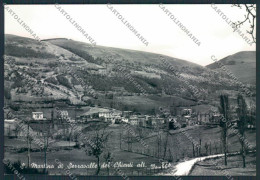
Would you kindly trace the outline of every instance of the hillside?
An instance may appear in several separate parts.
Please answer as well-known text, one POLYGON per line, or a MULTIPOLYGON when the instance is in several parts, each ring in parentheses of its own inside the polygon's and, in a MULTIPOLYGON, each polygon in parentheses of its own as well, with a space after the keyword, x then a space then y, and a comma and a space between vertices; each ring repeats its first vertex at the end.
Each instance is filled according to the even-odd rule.
MULTIPOLYGON (((94 48, 91 47, 90 44, 61 38, 57 39, 53 39, 45 40, 63 48, 71 51, 77 54, 82 52, 82 54, 87 54, 91 55, 94 59, 103 57, 107 56, 111 56, 113 57, 113 61, 123 61, 126 63, 134 63, 150 65, 151 64, 158 64, 159 58, 160 55, 152 53, 133 50, 114 48, 111 47, 97 46, 94 48)), ((175 66, 184 66, 197 67, 201 67, 201 66, 191 62, 171 57, 163 55, 161 55, 164 58, 172 65, 175 66)))
POLYGON ((204 67, 187 61, 166 56, 162 56, 171 67, 168 66, 160 61, 160 55, 152 53, 122 49, 98 46, 94 48, 88 46, 89 44, 66 39, 54 39, 38 42, 32 39, 11 35, 6 35, 5 44, 5 94, 6 102, 47 102, 53 100, 62 100, 73 104, 77 104, 106 107, 115 107, 113 108, 152 112, 160 106, 185 106, 194 105, 201 101, 203 103, 213 102, 221 91, 226 90, 233 90, 230 78, 204 67), (175 76, 173 72, 174 70, 181 78, 175 76), (194 92, 195 88, 198 92, 199 97, 194 92), (169 98, 169 102, 164 100, 169 98))
MULTIPOLYGON (((245 83, 247 83, 255 85, 256 83, 256 52, 254 51, 242 51, 226 57, 222 59, 219 60, 219 63, 220 62, 226 66, 226 68, 230 70, 234 75, 236 77, 242 82, 245 83)), ((221 70, 216 62, 206 66, 207 67, 224 73, 223 70, 221 70)))

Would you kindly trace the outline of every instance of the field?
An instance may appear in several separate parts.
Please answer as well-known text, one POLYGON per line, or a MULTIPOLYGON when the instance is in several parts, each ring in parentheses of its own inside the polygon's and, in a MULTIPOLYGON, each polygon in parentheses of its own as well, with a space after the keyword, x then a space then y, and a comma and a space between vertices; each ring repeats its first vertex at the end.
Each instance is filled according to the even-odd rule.
POLYGON ((256 153, 251 153, 246 156, 246 168, 242 168, 242 157, 238 155, 228 157, 228 165, 223 167, 224 157, 218 158, 211 160, 205 160, 207 161, 197 163, 194 167, 190 175, 193 176, 201 175, 204 176, 222 176, 226 175, 239 176, 256 176, 256 153))
MULTIPOLYGON (((153 129, 148 129, 142 128, 142 130, 135 127, 130 128, 134 133, 131 134, 122 124, 116 125, 115 124, 108 127, 107 131, 111 133, 107 145, 107 150, 112 151, 113 162, 119 162, 128 163, 132 162, 135 166, 139 163, 144 162, 147 168, 139 168, 135 167, 131 168, 121 168, 119 169, 129 175, 133 174, 136 175, 143 175, 159 173, 159 170, 150 170, 149 168, 151 164, 155 164, 156 166, 160 166, 159 159, 163 158, 164 154, 164 149, 166 137, 166 132, 160 130, 157 132, 153 129), (143 142, 148 145, 147 149, 135 136, 135 135, 143 134, 143 142), (127 136, 132 137, 132 143, 126 143, 127 136), (158 142, 158 137, 161 137, 161 141, 158 142), (121 150, 120 147, 120 136, 121 138, 121 150)), ((220 142, 220 137, 221 129, 217 127, 210 128, 205 126, 199 126, 197 125, 192 127, 171 131, 168 137, 167 149, 164 157, 166 160, 170 160, 173 165, 186 158, 191 158, 193 157, 191 141, 187 138, 187 134, 196 140, 198 142, 200 137, 202 146, 201 150, 201 154, 206 155, 206 151, 204 147, 205 142, 211 143, 212 149, 208 150, 208 154, 217 154, 221 153, 220 142)), ((54 145, 56 146, 51 146, 47 155, 47 160, 48 164, 56 164, 54 159, 57 159, 66 165, 70 163, 81 165, 82 164, 87 164, 97 162, 95 157, 87 155, 84 148, 79 149, 72 147, 76 143, 71 143, 69 148, 68 141, 60 141, 54 145)), ((14 161, 21 160, 22 163, 27 163, 27 151, 18 153, 18 152, 10 149, 17 149, 26 147, 26 141, 19 139, 13 139, 5 138, 5 158, 14 161)), ((230 134, 228 141, 229 143, 228 150, 231 152, 239 151, 240 147, 237 136, 230 134)), ((38 164, 44 164, 44 153, 40 151, 36 152, 31 152, 31 162, 38 164)), ((70 169, 70 171, 76 174, 93 175, 96 169, 70 169)), ((249 142, 255 147, 255 130, 247 130, 246 135, 249 142)), ((63 169, 56 169, 48 169, 50 174, 55 174, 66 173, 63 169)), ((82 132, 87 136, 93 133, 89 128, 85 128, 82 132)), ((101 171, 101 175, 107 175, 107 169, 103 168, 101 171)), ((104 156, 101 154, 101 164, 105 161, 104 156)), ((110 168, 110 174, 114 173, 115 169, 110 168)))

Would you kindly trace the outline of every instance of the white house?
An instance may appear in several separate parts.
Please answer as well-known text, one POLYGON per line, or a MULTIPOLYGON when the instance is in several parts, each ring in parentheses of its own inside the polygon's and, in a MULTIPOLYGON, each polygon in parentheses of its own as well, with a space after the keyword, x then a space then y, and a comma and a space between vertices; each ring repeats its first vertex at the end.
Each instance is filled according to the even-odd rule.
POLYGON ((183 109, 182 111, 182 115, 191 115, 192 113, 192 109, 183 109))
POLYGON ((138 117, 136 116, 132 116, 131 118, 130 116, 129 123, 132 125, 138 125, 138 117))
POLYGON ((62 111, 60 111, 59 116, 59 118, 63 119, 61 120, 69 119, 69 116, 68 111, 64 110, 62 111))
POLYGON ((122 121, 126 123, 130 122, 129 121, 129 119, 124 117, 122 117, 122 121))
POLYGON ((47 119, 43 117, 43 112, 32 112, 32 116, 33 120, 45 120, 47 119))
POLYGON ((106 119, 112 119, 120 117, 122 114, 122 112, 115 110, 109 110, 111 111, 103 112, 99 112, 99 117, 104 117, 106 119))

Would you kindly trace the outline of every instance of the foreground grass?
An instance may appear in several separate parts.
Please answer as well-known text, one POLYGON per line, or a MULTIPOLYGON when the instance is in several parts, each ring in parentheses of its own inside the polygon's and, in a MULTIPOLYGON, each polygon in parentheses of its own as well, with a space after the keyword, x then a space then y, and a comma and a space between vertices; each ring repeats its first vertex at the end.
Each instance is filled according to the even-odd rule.
MULTIPOLYGON (((114 162, 130 163, 131 162, 136 165, 138 163, 144 162, 148 169, 152 163, 157 166, 161 165, 159 161, 163 156, 164 152, 164 145, 166 138, 166 131, 160 131, 161 140, 159 146, 159 157, 158 154, 158 145, 157 141, 158 139, 157 132, 152 129, 144 129, 144 134, 143 141, 149 146, 146 148, 133 137, 134 143, 132 143, 132 152, 127 152, 128 146, 126 142, 121 140, 121 150, 120 147, 120 133, 126 141, 127 130, 120 124, 111 126, 108 129, 111 133, 109 140, 107 143, 108 149, 112 154, 114 162)), ((92 162, 96 162, 96 160, 93 156, 89 156, 85 153, 85 149, 78 149, 71 147, 69 148, 63 147, 69 143, 62 142, 51 147, 47 155, 47 160, 48 164, 55 164, 55 159, 59 159, 66 167, 69 163, 78 164, 88 164, 92 162)), ((179 130, 171 131, 171 135, 168 136, 168 142, 165 160, 168 160, 169 156, 172 156, 172 165, 176 164, 186 157, 193 158, 192 149, 192 145, 189 139, 179 130)), ((209 128, 204 126, 196 126, 183 129, 188 134, 197 141, 201 138, 202 142, 202 146, 201 153, 204 154, 206 153, 204 146, 205 141, 206 143, 212 142, 211 154, 220 154, 220 137, 221 129, 218 127, 209 128), (218 145, 218 149, 214 149, 214 141, 218 145)), ((21 139, 11 139, 5 138, 5 159, 8 159, 13 162, 19 160, 23 163, 27 164, 27 151, 18 153, 11 149, 26 148, 26 142, 21 139)), ((230 143, 229 148, 229 152, 234 152, 240 150, 240 144, 237 136, 231 133, 227 141, 230 143)), ((31 152, 31 162, 38 164, 44 164, 44 153, 40 151, 35 152, 31 152)), ((94 175, 96 169, 71 169, 70 172, 80 175, 94 175)), ((121 168, 123 172, 131 176, 134 171, 144 172, 147 169, 134 167, 135 168, 121 168)), ((255 146, 255 131, 250 130, 246 132, 246 136, 249 142, 255 146)), ((50 174, 65 174, 64 169, 59 169, 56 168, 48 170, 50 174)), ((87 136, 91 133, 90 129, 86 128, 82 131, 87 136)), ((107 175, 107 169, 101 169, 101 175, 107 175)), ((138 131, 132 126, 132 130, 138 135, 138 131)), ((135 172, 134 175, 148 175, 144 174, 135 172)), ((102 154, 101 160, 101 164, 105 161, 102 154)), ((152 175, 159 172, 148 172, 152 175)), ((114 173, 112 168, 110 171, 110 175, 114 173)), ((209 151, 207 155, 211 155, 209 151)), ((36 148, 38 147, 32 146, 36 148)))
POLYGON ((228 165, 224 167, 224 157, 208 160, 202 162, 198 162, 194 167, 191 173, 189 174, 192 176, 200 175, 201 176, 256 176, 256 153, 251 153, 246 156, 246 168, 243 168, 242 158, 240 155, 230 156, 228 158, 228 165))

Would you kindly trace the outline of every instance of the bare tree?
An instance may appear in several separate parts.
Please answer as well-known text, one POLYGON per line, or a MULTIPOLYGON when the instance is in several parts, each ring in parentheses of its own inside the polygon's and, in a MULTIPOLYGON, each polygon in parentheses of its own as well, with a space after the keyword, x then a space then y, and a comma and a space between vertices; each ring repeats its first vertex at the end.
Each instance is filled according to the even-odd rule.
POLYGON ((127 131, 127 138, 126 136, 127 147, 128 151, 132 151, 132 138, 129 131, 127 131))
POLYGON ((223 116, 220 122, 220 125, 222 129, 222 139, 224 151, 225 157, 225 165, 227 165, 227 139, 228 127, 227 123, 229 120, 229 106, 228 95, 220 95, 220 105, 219 110, 220 112, 223 116))
POLYGON ((194 158, 195 156, 195 146, 193 142, 192 143, 193 155, 194 158))
POLYGON ((110 133, 109 133, 105 131, 106 127, 104 127, 103 130, 96 129, 94 133, 95 133, 93 137, 88 141, 84 144, 87 146, 86 153, 91 156, 95 156, 97 160, 97 170, 95 175, 99 175, 100 169, 101 169, 100 162, 100 157, 104 151, 106 147, 106 143, 108 140, 110 133))
POLYGON ((143 128, 141 127, 137 127, 136 130, 137 132, 139 137, 141 138, 145 137, 144 136, 143 128))
POLYGON ((20 127, 19 124, 15 124, 14 127, 13 132, 14 130, 15 138, 17 138, 20 131, 20 127))
POLYGON ((206 155, 208 155, 208 150, 209 146, 207 142, 206 141, 204 146, 206 151, 206 155))
POLYGON ((232 6, 238 7, 238 8, 242 9, 243 5, 244 6, 246 10, 246 14, 244 15, 245 19, 244 20, 233 23, 233 24, 236 28, 240 28, 241 25, 244 25, 245 22, 249 22, 250 26, 250 30, 247 30, 247 33, 251 35, 252 39, 253 42, 256 43, 256 38, 254 34, 255 32, 256 24, 255 26, 256 16, 256 4, 243 4, 245 5, 239 4, 233 4, 232 6))
POLYGON ((202 139, 201 135, 202 136, 200 129, 199 131, 199 135, 198 133, 199 141, 199 146, 197 146, 197 156, 201 156, 201 151, 202 139))
POLYGON ((112 153, 110 151, 106 151, 108 152, 104 154, 104 158, 107 165, 107 168, 106 166, 108 177, 110 174, 109 170, 110 164, 110 162, 113 161, 112 153))
POLYGON ((160 153, 161 141, 161 135, 159 130, 157 133, 157 147, 158 159, 160 157, 160 153))
POLYGON ((69 134, 68 133, 69 137, 69 148, 70 146, 71 140, 73 137, 73 135, 77 144, 78 141, 78 133, 76 132, 77 126, 76 122, 75 124, 71 124, 70 122, 70 127, 68 128, 69 134))
POLYGON ((49 147, 51 144, 55 143, 55 140, 51 140, 53 139, 53 130, 51 128, 51 123, 42 124, 44 125, 42 132, 42 134, 44 141, 43 145, 44 157, 44 173, 47 173, 47 155, 49 147))
POLYGON ((168 145, 168 139, 169 133, 167 130, 164 144, 164 148, 163 159, 165 159, 168 145))
MULTIPOLYGON (((173 159, 172 153, 169 147, 168 150, 169 157, 168 161, 171 162, 173 161, 173 159)), ((177 159, 177 158, 176 157, 176 159, 177 159)))
POLYGON ((212 145, 210 140, 209 149, 209 153, 211 156, 212 152, 212 145))
POLYGON ((216 155, 218 153, 218 149, 217 144, 214 140, 214 145, 216 155))
POLYGON ((73 139, 74 137, 75 144, 76 142, 75 146, 78 147, 80 146, 79 140, 80 136, 80 133, 76 131, 74 133, 73 139))
POLYGON ((244 141, 245 137, 245 132, 247 116, 247 106, 245 101, 242 95, 238 95, 237 100, 238 106, 237 110, 238 118, 237 124, 238 126, 239 132, 241 135, 240 141, 241 145, 241 153, 243 161, 243 168, 247 167, 246 166, 245 159, 245 151, 246 153, 244 141))
POLYGON ((26 119, 27 127, 27 154, 28 168, 30 167, 30 142, 29 129, 30 129, 29 125, 30 119, 28 118, 26 119))

